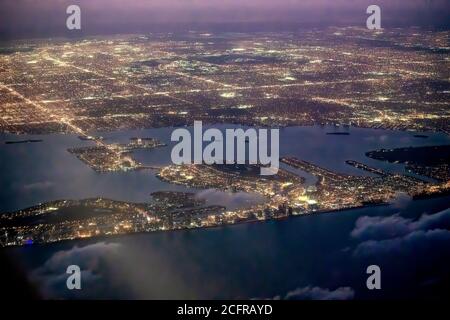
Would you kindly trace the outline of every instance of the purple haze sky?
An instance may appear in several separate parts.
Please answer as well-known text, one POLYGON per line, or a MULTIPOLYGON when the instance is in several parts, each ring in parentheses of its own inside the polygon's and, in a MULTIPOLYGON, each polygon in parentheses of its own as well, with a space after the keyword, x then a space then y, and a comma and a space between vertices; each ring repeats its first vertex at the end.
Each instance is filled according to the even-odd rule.
POLYGON ((449 28, 450 1, 446 0, 37 0, 0 0, 0 39, 31 36, 63 35, 66 31, 65 24, 66 17, 65 8, 71 4, 78 4, 82 10, 82 28, 84 34, 109 33, 128 33, 172 30, 181 31, 190 29, 246 31, 257 30, 277 30, 305 26, 354 25, 365 26, 366 15, 365 10, 369 4, 378 4, 382 9, 382 21, 385 26, 406 26, 417 25, 449 28))

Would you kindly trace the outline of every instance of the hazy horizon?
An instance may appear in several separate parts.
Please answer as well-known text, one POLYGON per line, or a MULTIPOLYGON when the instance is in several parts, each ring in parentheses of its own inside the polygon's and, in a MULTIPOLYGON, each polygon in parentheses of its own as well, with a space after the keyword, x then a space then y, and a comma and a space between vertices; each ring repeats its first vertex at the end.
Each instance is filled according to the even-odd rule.
MULTIPOLYGON (((80 5, 82 12, 82 35, 126 33, 144 33, 148 32, 201 30, 220 31, 268 31, 291 30, 301 27, 352 26, 365 26, 367 6, 376 3, 371 0, 283 0, 279 1, 259 0, 249 0, 245 1, 233 0, 130 0, 125 2, 120 0, 43 0, 39 1, 23 0, 0 0, 0 40, 10 39, 70 35, 65 26, 67 5, 74 4, 80 5)), ((376 2, 382 9, 382 23, 383 27, 410 26, 417 26, 449 29, 448 17, 450 12, 450 2, 443 0, 381 0, 376 2)))

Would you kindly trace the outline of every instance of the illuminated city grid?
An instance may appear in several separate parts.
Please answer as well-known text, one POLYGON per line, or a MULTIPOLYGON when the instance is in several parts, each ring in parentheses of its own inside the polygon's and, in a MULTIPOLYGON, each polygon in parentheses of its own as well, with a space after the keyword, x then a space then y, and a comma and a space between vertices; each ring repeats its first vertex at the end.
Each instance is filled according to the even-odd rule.
MULTIPOLYGON (((124 171, 143 167, 132 158, 132 149, 153 148, 162 145, 156 139, 133 141, 126 145, 108 144, 94 134, 100 131, 192 125, 195 119, 208 123, 228 123, 252 126, 277 126, 327 124, 423 131, 428 130, 449 132, 449 32, 425 32, 415 28, 375 32, 358 28, 332 28, 298 33, 214 34, 189 33, 183 36, 171 34, 131 35, 76 40, 58 39, 11 43, 11 54, 0 55, 0 132, 21 133, 70 133, 94 142, 93 146, 68 150, 96 171, 124 171)), ((148 203, 140 204, 101 199, 61 200, 1 215, 0 245, 19 245, 31 242, 45 243, 78 238, 128 233, 214 226, 241 222, 283 218, 290 216, 384 204, 401 192, 417 197, 446 193, 450 190, 448 166, 445 162, 434 168, 418 164, 410 165, 411 169, 437 180, 433 182, 386 172, 348 158, 347 164, 371 173, 370 177, 343 175, 293 157, 281 158, 284 165, 311 173, 319 179, 315 185, 306 186, 302 178, 282 168, 274 177, 264 177, 253 173, 259 170, 229 170, 219 166, 196 165, 170 166, 155 168, 160 179, 167 182, 201 189, 210 188, 259 193, 265 200, 250 207, 233 210, 217 206, 206 206, 188 194, 164 193, 148 203), (45 216, 48 222, 28 223, 36 216, 45 216), (67 215, 72 210, 79 212, 88 211, 87 216, 67 215), (437 175, 439 168, 446 168, 446 173, 437 175), (91 214, 99 209, 108 214, 91 214)), ((383 151, 373 151, 374 155, 380 159, 393 156, 383 151)))
POLYGON ((449 32, 424 32, 417 29, 407 29, 375 32, 357 28, 330 29, 297 33, 219 34, 191 33, 185 36, 167 34, 119 36, 78 40, 40 40, 14 43, 15 53, 0 56, 0 128, 2 132, 40 133, 51 132, 71 132, 82 135, 95 131, 164 126, 184 124, 192 125, 193 121, 236 123, 250 125, 300 125, 329 123, 398 129, 441 130, 448 132, 449 127, 449 32))

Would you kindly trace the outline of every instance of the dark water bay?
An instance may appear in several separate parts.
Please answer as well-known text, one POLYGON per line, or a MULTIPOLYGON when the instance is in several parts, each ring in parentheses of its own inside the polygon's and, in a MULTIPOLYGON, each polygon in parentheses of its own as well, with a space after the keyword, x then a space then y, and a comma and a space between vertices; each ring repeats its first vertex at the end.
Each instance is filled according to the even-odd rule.
MULTIPOLYGON (((342 298, 370 298, 447 297, 445 290, 450 278, 449 239, 438 228, 430 229, 412 221, 419 221, 424 213, 438 213, 447 218, 450 197, 413 201, 405 196, 401 196, 390 205, 299 217, 276 221, 236 225, 217 228, 130 235, 121 237, 68 242, 44 246, 33 246, 4 249, 17 263, 17 268, 24 270, 43 296, 61 298, 235 298, 312 297, 314 292, 343 294, 342 298), (82 270, 82 291, 68 291, 65 285, 65 270, 69 264, 78 264, 82 270), (382 290, 374 292, 366 289, 366 267, 371 264, 378 264, 382 271, 382 290), (387 234, 383 228, 386 224, 399 232, 387 234), (398 219, 385 220, 394 215, 398 219)), ((0 211, 15 210, 47 201, 66 198, 107 197, 117 200, 149 201, 151 192, 159 190, 201 191, 160 182, 151 170, 121 173, 96 173, 69 153, 65 149, 92 144, 71 135, 20 136, 20 139, 44 139, 41 143, 7 144, 3 142, 19 138, 12 135, 0 135, 1 178, 0 211)), ((350 135, 326 135, 336 128, 315 126, 285 128, 280 130, 280 155, 292 155, 342 173, 362 175, 368 174, 346 164, 345 160, 351 159, 393 172, 404 172, 404 165, 386 163, 365 157, 366 151, 384 148, 450 144, 450 137, 440 133, 427 133, 428 139, 413 137, 418 133, 354 128, 347 129, 350 135)), ((126 142, 131 137, 156 137, 170 146, 157 149, 136 151, 134 156, 144 164, 161 165, 170 164, 171 128, 119 132, 100 133, 109 142, 126 142)), ((253 196, 203 192, 211 203, 225 203, 231 207, 257 200, 253 196)), ((308 184, 315 182, 313 177, 306 175, 308 184)))
MULTIPOLYGON (((0 180, 0 211, 11 211, 34 205, 41 202, 59 199, 75 199, 91 197, 106 197, 118 200, 141 202, 149 201, 150 193, 158 190, 197 191, 181 186, 172 185, 161 181, 155 177, 155 171, 149 170, 131 172, 97 173, 68 152, 68 148, 93 145, 91 141, 83 141, 74 135, 29 135, 19 136, 4 134, 0 136, 0 154, 2 173, 0 180), (41 143, 5 144, 7 140, 44 139, 41 143)), ((347 165, 344 160, 351 159, 393 172, 404 172, 404 165, 377 161, 364 156, 366 151, 385 148, 450 144, 450 138, 443 133, 427 133, 428 139, 415 138, 413 132, 395 131, 354 128, 344 129, 351 135, 326 135, 337 128, 313 126, 315 127, 293 127, 280 129, 280 156, 293 155, 337 172, 360 175, 367 175, 368 173, 347 165)), ((169 146, 150 150, 139 150, 134 153, 135 158, 145 164, 157 166, 171 164, 170 153, 173 144, 169 139, 173 128, 162 128, 158 129, 135 130, 97 134, 104 137, 106 142, 117 142, 126 143, 132 137, 155 137, 169 146)), ((223 200, 233 205, 233 195, 225 194, 223 200)), ((308 178, 306 183, 312 183, 316 180, 308 174, 301 174, 308 178)), ((222 125, 218 128, 231 127, 222 125)))

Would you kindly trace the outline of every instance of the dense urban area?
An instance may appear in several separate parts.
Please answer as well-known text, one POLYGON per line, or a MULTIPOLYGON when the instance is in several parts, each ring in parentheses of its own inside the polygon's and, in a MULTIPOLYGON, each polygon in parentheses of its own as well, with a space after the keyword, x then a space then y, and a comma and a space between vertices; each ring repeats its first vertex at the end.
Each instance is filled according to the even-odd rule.
POLYGON ((264 198, 263 202, 250 207, 231 210, 223 206, 208 205, 192 193, 162 191, 155 193, 143 204, 100 198, 74 200, 61 199, 12 212, 0 213, 0 246, 10 246, 131 233, 205 227, 271 219, 388 203, 400 192, 416 197, 446 194, 450 189, 449 146, 384 150, 367 150, 367 158, 406 164, 407 171, 430 179, 404 174, 393 174, 351 159, 345 163, 371 175, 352 176, 334 172, 293 156, 282 157, 280 161, 291 169, 299 169, 317 177, 315 185, 305 186, 303 177, 281 167, 275 176, 261 176, 256 165, 216 165, 194 164, 147 167, 133 158, 134 150, 160 148, 165 144, 154 137, 131 137, 129 143, 108 143, 96 132, 144 128, 191 126, 196 119, 208 124, 222 123, 245 126, 278 127, 301 125, 331 125, 450 133, 449 32, 425 31, 416 28, 373 31, 360 28, 329 28, 295 33, 217 34, 193 32, 184 35, 160 34, 22 41, 12 43, 0 53, 0 133, 29 134, 69 133, 91 142, 92 146, 71 148, 67 151, 98 173, 135 170, 155 170, 158 178, 168 183, 200 189, 218 189, 233 192, 255 192, 264 198))

